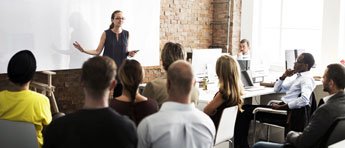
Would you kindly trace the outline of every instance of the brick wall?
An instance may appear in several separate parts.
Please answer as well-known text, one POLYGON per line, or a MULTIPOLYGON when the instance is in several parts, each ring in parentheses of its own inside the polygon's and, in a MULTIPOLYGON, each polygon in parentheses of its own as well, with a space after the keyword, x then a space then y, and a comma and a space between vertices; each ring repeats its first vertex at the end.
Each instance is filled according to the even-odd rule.
MULTIPOLYGON (((169 41, 181 43, 187 50, 193 48, 207 48, 212 45, 217 45, 225 46, 227 41, 227 34, 228 28, 226 23, 228 18, 230 18, 230 24, 229 45, 225 50, 230 52, 238 49, 240 37, 240 16, 241 0, 229 0, 231 8, 229 17, 228 10, 228 6, 223 4, 228 0, 162 0, 161 3, 160 30, 160 47, 163 47, 164 44, 169 41), (224 3, 222 4, 216 4, 218 3, 224 3)), ((55 96, 57 100, 60 111, 67 113, 69 113, 81 108, 83 104, 83 100, 84 96, 81 88, 79 82, 81 72, 80 68, 75 70, 65 70, 55 71, 57 74, 53 76, 53 85, 56 87, 55 92, 55 96)), ((145 75, 144 82, 147 82, 157 77, 161 76, 164 71, 160 66, 150 66, 145 68, 145 75)), ((41 82, 46 82, 47 80, 46 76, 39 73, 37 73, 34 79, 41 82)), ((7 79, 6 74, 0 74, 0 81, 7 79)))

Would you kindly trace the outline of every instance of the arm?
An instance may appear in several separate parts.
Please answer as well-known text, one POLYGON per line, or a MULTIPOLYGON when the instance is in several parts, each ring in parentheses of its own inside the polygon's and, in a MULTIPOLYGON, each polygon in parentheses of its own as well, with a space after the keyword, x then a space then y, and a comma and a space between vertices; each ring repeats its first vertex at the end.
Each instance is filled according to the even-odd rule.
POLYGON ((277 92, 285 92, 291 87, 292 83, 293 82, 286 83, 285 82, 283 86, 283 84, 284 80, 288 77, 291 77, 294 73, 294 71, 290 69, 287 69, 281 77, 280 76, 278 80, 275 84, 274 87, 274 91, 277 92))
POLYGON ((287 136, 286 141, 290 143, 299 148, 308 147, 312 147, 320 141, 322 137, 330 126, 332 122, 331 117, 331 116, 326 110, 322 109, 318 109, 312 117, 311 121, 309 123, 302 133, 300 133, 292 131, 287 134, 287 136))
POLYGON ((310 101, 310 97, 315 87, 314 81, 310 79, 306 79, 302 81, 301 81, 300 85, 299 83, 301 90, 301 96, 288 103, 289 108, 291 109, 303 107, 307 105, 309 105, 310 101))
POLYGON ((100 40, 98 47, 94 50, 85 50, 76 40, 73 44, 73 46, 79 50, 80 51, 87 54, 94 55, 98 55, 102 52, 105 42, 106 38, 106 34, 107 33, 103 32, 101 37, 100 40))
POLYGON ((222 95, 221 93, 217 93, 216 95, 211 102, 210 101, 204 109, 204 112, 209 115, 212 115, 216 113, 216 109, 223 103, 222 95))

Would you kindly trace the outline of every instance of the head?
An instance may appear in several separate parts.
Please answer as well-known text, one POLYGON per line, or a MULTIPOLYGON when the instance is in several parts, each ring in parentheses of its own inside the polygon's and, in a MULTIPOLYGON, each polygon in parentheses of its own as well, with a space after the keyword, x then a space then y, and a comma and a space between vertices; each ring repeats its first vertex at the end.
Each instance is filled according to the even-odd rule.
POLYGON ((10 81, 17 85, 22 86, 26 84, 32 80, 35 72, 36 70, 36 61, 35 57, 31 51, 27 50, 22 50, 13 55, 8 64, 7 73, 8 76, 10 81))
POLYGON ((219 81, 219 90, 230 99, 230 103, 233 104, 242 104, 242 101, 241 96, 243 93, 243 89, 241 81, 240 71, 239 66, 236 60, 230 56, 228 55, 221 55, 223 56, 219 57, 216 63, 216 73, 218 77, 219 81))
POLYGON ((167 89, 169 96, 170 99, 174 99, 172 101, 189 103, 190 101, 190 94, 194 80, 194 75, 190 64, 186 61, 182 60, 178 60, 172 64, 171 65, 168 69, 167 76, 167 89))
POLYGON ((177 43, 167 42, 164 46, 161 52, 161 58, 163 67, 165 71, 167 71, 170 65, 174 62, 178 60, 183 60, 184 58, 184 50, 181 44, 177 43))
POLYGON ((121 27, 125 19, 122 12, 123 11, 117 10, 113 12, 111 16, 111 24, 109 28, 110 29, 111 29, 115 27, 121 27))
POLYGON ((115 63, 111 58, 104 56, 97 56, 87 60, 83 65, 82 68, 81 82, 84 88, 90 96, 91 96, 96 99, 104 97, 104 95, 108 95, 106 93, 107 90, 112 90, 115 85, 116 67, 115 63))
POLYGON ((296 62, 294 64, 294 68, 295 72, 302 72, 309 71, 314 65, 315 61, 313 55, 309 53, 302 53, 302 54, 298 56, 296 62))
POLYGON ((246 39, 242 39, 240 42, 240 51, 244 52, 242 53, 247 53, 249 51, 250 47, 249 41, 246 39))
POLYGON ((119 70, 118 76, 124 88, 124 90, 126 90, 130 93, 130 97, 134 104, 136 94, 140 83, 143 81, 144 73, 141 65, 138 61, 134 60, 130 60, 126 59, 122 64, 119 70))
POLYGON ((338 90, 344 90, 345 86, 345 68, 343 65, 339 64, 332 64, 328 65, 326 70, 325 71, 323 77, 323 88, 325 92, 329 92, 331 94, 335 93, 338 90))

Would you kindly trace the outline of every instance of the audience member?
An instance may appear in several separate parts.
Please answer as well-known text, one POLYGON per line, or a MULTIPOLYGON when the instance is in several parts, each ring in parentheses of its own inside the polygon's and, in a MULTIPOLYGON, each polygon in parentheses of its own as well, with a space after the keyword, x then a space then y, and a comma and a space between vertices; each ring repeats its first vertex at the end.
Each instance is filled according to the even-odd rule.
POLYGON ((243 102, 241 96, 243 93, 243 87, 241 84, 240 71, 238 66, 237 61, 230 56, 226 55, 224 55, 219 58, 218 59, 216 63, 216 73, 218 77, 219 81, 219 89, 217 93, 215 95, 212 101, 204 108, 204 112, 210 116, 214 123, 216 128, 218 128, 218 126, 222 113, 225 108, 237 105, 241 109, 243 102))
POLYGON ((168 101, 163 104, 159 112, 156 113, 145 118, 138 126, 138 137, 139 141, 138 148, 174 148, 178 147, 193 148, 208 148, 213 147, 215 134, 215 128, 211 119, 204 113, 199 110, 191 103, 190 96, 194 81, 194 75, 191 66, 187 61, 180 60, 175 62, 168 68, 167 77, 167 83, 168 101))
POLYGON ((118 77, 123 86, 122 95, 110 101, 110 106, 114 109, 119 113, 123 115, 127 115, 129 117, 138 125, 143 118, 158 111, 158 105, 156 101, 145 97, 140 94, 138 90, 139 84, 143 82, 144 73, 142 68, 139 62, 135 60, 125 60, 119 70, 118 77))
POLYGON ((84 147, 118 147, 135 148, 137 145, 137 137, 134 123, 129 119, 122 116, 112 109, 108 107, 108 99, 110 91, 114 89, 116 82, 115 78, 116 72, 116 66, 114 61, 108 57, 103 57, 98 56, 91 58, 84 63, 82 67, 81 84, 85 94, 85 100, 83 109, 59 118, 53 121, 46 129, 44 137, 44 143, 43 147, 50 148, 66 148, 71 147, 75 148, 84 147))
POLYGON ((43 142, 43 138, 42 133, 43 127, 47 125, 51 122, 52 118, 50 107, 49 99, 45 96, 36 92, 29 90, 29 86, 32 79, 36 70, 36 61, 34 56, 32 52, 28 50, 23 50, 16 53, 10 60, 8 65, 7 74, 9 79, 13 84, 11 89, 0 91, 0 119, 15 121, 19 121, 33 123, 35 126, 37 137, 38 142, 41 148, 43 142))
POLYGON ((237 59, 240 60, 249 60, 250 58, 250 45, 248 40, 246 39, 242 39, 240 42, 240 46, 239 50, 237 54, 237 59))
POLYGON ((274 90, 277 92, 283 92, 287 94, 281 98, 282 102, 278 104, 273 104, 272 106, 262 105, 243 105, 242 109, 244 110, 239 117, 240 121, 239 126, 237 130, 240 130, 241 136, 237 136, 240 138, 238 142, 240 147, 248 147, 248 143, 247 139, 250 122, 253 118, 253 110, 257 107, 264 107, 281 110, 289 110, 294 109, 294 112, 300 112, 299 116, 295 116, 294 119, 290 118, 289 122, 285 115, 271 115, 264 118, 275 124, 283 126, 287 127, 286 132, 291 131, 289 130, 302 131, 304 127, 305 115, 301 113, 304 112, 304 107, 310 107, 310 97, 316 85, 310 71, 315 62, 313 56, 309 53, 303 53, 298 56, 297 60, 294 65, 294 70, 288 69, 277 81, 274 86, 274 90), (291 125, 290 121, 293 120, 295 125, 291 125), (285 124, 290 124, 290 126, 286 126, 285 124))
MULTIPOLYGON (((325 139, 322 139, 331 125, 333 121, 337 118, 345 115, 345 95, 344 91, 345 85, 345 67, 339 64, 330 64, 325 71, 323 78, 323 90, 331 95, 326 97, 328 98, 324 105, 320 106, 313 114, 311 120, 308 124, 304 129, 303 132, 299 132, 291 131, 287 134, 286 142, 297 148, 315 148, 320 147, 320 143, 325 139)), ((254 145, 254 148, 259 148, 263 147, 272 148, 283 148, 285 144, 281 144, 266 142, 259 142, 254 145)))
MULTIPOLYGON (((165 73, 163 76, 155 79, 147 84, 143 91, 143 95, 149 98, 156 99, 160 107, 166 100, 167 102, 168 95, 166 87, 165 88, 167 81, 167 77, 165 73)), ((184 51, 182 45, 178 43, 167 42, 164 46, 161 52, 161 58, 163 67, 165 71, 167 71, 169 67, 174 61, 181 60, 185 59, 184 51)), ((195 86, 194 88, 193 86, 192 91, 191 99, 194 104, 197 105, 198 101, 199 93, 198 95, 198 90, 195 86)))

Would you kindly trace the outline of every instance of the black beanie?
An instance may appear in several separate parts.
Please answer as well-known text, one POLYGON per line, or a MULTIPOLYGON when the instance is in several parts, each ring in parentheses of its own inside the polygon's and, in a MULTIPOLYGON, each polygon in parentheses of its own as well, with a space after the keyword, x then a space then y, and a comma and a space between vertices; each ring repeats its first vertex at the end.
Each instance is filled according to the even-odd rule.
POLYGON ((28 50, 23 50, 18 52, 10 59, 7 70, 7 74, 11 82, 22 85, 30 81, 33 77, 36 70, 36 61, 34 56, 32 52, 28 50))

